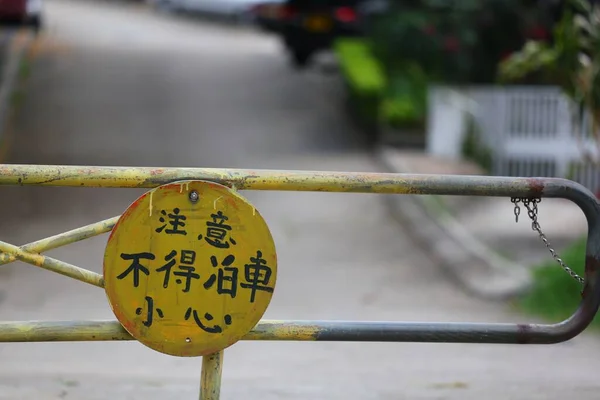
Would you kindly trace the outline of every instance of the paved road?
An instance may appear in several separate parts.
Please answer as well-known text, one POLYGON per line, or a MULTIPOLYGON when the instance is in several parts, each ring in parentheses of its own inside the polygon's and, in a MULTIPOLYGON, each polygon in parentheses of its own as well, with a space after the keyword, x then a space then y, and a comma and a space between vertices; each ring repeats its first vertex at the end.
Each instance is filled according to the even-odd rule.
MULTIPOLYGON (((9 162, 26 163, 287 168, 376 171, 377 167, 362 148, 360 138, 339 112, 335 77, 314 71, 296 75, 288 68, 276 41, 252 33, 156 16, 142 9, 53 0, 47 2, 51 30, 41 47, 29 83, 27 100, 14 128, 15 142, 9 162)), ((600 343, 586 335, 568 343, 550 347, 468 345, 241 342, 226 351, 222 397, 254 399, 400 399, 405 398, 426 399, 563 399, 569 394, 582 399, 595 399, 600 388, 596 374, 600 343)), ((277 243, 280 269, 276 294, 265 317, 276 319, 319 319, 479 321, 523 321, 502 305, 478 302, 457 291, 399 227, 391 221, 377 196, 305 193, 251 193, 246 193, 269 222, 277 243)), ((195 398, 199 384, 200 360, 167 357, 134 342, 114 343, 0 344, 0 399, 132 399, 195 398)), ((3 239, 19 244, 118 214, 141 192, 134 190, 39 188, 2 188, 0 211, 3 239)), ((42 319, 113 319, 103 291, 17 262, 0 270, 0 319, 5 320, 42 319)), ((55 257, 99 272, 106 236, 50 252, 55 257)))

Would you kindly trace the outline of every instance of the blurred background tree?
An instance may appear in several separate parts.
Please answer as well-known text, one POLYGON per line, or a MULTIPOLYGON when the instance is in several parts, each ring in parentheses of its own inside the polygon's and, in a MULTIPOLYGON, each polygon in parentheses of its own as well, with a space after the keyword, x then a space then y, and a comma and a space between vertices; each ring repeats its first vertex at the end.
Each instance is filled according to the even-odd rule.
POLYGON ((528 38, 544 42, 550 40, 550 31, 553 21, 552 7, 540 7, 539 2, 548 0, 398 0, 386 2, 386 11, 369 16, 366 37, 357 40, 364 49, 362 57, 372 58, 368 64, 346 54, 338 54, 347 71, 360 70, 354 75, 366 76, 383 74, 386 79, 376 79, 387 84, 377 91, 381 106, 368 108, 379 111, 370 114, 377 115, 389 125, 401 128, 424 130, 427 101, 427 88, 432 84, 456 86, 465 85, 488 85, 497 83, 498 66, 501 61, 522 48, 528 38))
MULTIPOLYGON (((595 2, 583 0, 566 0, 562 9, 559 22, 553 31, 551 40, 547 42, 536 40, 529 40, 519 52, 513 54, 501 64, 499 74, 501 82, 524 83, 533 82, 560 86, 576 105, 574 116, 575 121, 580 128, 578 133, 584 137, 592 137, 600 148, 600 6, 595 2), (586 114, 590 116, 590 125, 584 124, 586 114)), ((589 160, 599 162, 598 156, 588 151, 584 154, 589 160)))
POLYGON ((441 82, 449 84, 488 84, 496 81, 498 63, 511 52, 519 50, 525 42, 525 38, 545 39, 549 36, 547 28, 551 18, 538 7, 535 1, 501 0, 405 0, 392 2, 387 13, 378 17, 377 21, 371 25, 370 38, 373 44, 374 51, 390 72, 402 71, 409 65, 416 64, 426 73, 430 81, 441 82))

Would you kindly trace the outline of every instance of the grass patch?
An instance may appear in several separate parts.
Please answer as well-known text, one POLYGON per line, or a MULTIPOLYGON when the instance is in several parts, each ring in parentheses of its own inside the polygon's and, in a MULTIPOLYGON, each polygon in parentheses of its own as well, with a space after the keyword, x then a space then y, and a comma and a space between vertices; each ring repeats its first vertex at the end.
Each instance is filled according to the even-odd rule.
MULTIPOLYGON (((578 306, 581 300, 581 286, 562 269, 554 260, 550 260, 534 270, 533 279, 534 283, 530 291, 517 301, 517 307, 525 312, 540 316, 553 322, 561 321, 571 316, 578 306)), ((575 242, 561 254, 562 258, 568 266, 581 276, 584 276, 586 238, 581 238, 575 242)), ((590 326, 596 329, 600 326, 600 318, 596 317, 590 326)))

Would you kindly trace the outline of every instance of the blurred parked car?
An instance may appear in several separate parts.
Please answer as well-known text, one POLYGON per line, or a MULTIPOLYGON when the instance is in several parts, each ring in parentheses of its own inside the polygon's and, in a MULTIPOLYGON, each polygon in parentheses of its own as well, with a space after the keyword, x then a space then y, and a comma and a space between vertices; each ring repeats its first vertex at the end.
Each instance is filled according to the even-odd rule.
POLYGON ((185 13, 230 20, 237 22, 244 22, 248 23, 252 21, 253 17, 253 8, 260 0, 148 0, 156 7, 161 10, 185 13))
POLYGON ((42 26, 42 0, 0 0, 0 25, 19 26, 31 26, 36 32, 40 30, 42 26))
POLYGON ((353 36, 362 35, 364 26, 359 8, 363 1, 359 0, 286 0, 279 11, 279 27, 278 31, 282 38, 294 66, 301 68, 305 67, 309 64, 312 57, 318 51, 330 48, 335 38, 342 36, 353 36))

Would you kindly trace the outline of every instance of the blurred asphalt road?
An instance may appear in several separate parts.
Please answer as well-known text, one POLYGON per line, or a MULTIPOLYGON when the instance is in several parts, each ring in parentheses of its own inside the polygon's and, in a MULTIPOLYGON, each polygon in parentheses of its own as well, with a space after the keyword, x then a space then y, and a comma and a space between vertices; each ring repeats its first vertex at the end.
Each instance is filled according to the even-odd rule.
MULTIPOLYGON (((37 50, 24 105, 15 125, 10 163, 271 168, 370 171, 378 169, 340 109, 335 76, 314 71, 298 74, 289 68, 276 40, 255 33, 155 15, 145 8, 60 0, 47 2, 50 29, 37 50)), ((556 346, 506 346, 498 345, 241 342, 225 351, 222 398, 269 399, 563 399, 570 395, 582 399, 597 399, 600 388, 597 377, 600 341, 587 335, 556 346)), ((268 221, 278 247, 279 275, 274 297, 265 319, 332 319, 521 322, 527 319, 498 304, 486 304, 468 297, 447 282, 423 252, 418 250, 405 232, 391 220, 377 195, 265 192, 245 192, 268 221)), ((0 399, 191 399, 197 396, 201 360, 164 356, 134 342, 0 344, 0 399)), ((121 213, 142 191, 102 189, 2 187, 0 201, 2 239, 18 245, 121 213)), ((20 263, 0 268, 0 320, 52 319, 114 319, 102 290, 20 263)), ((55 257, 100 273, 106 235, 48 253, 55 257)))

